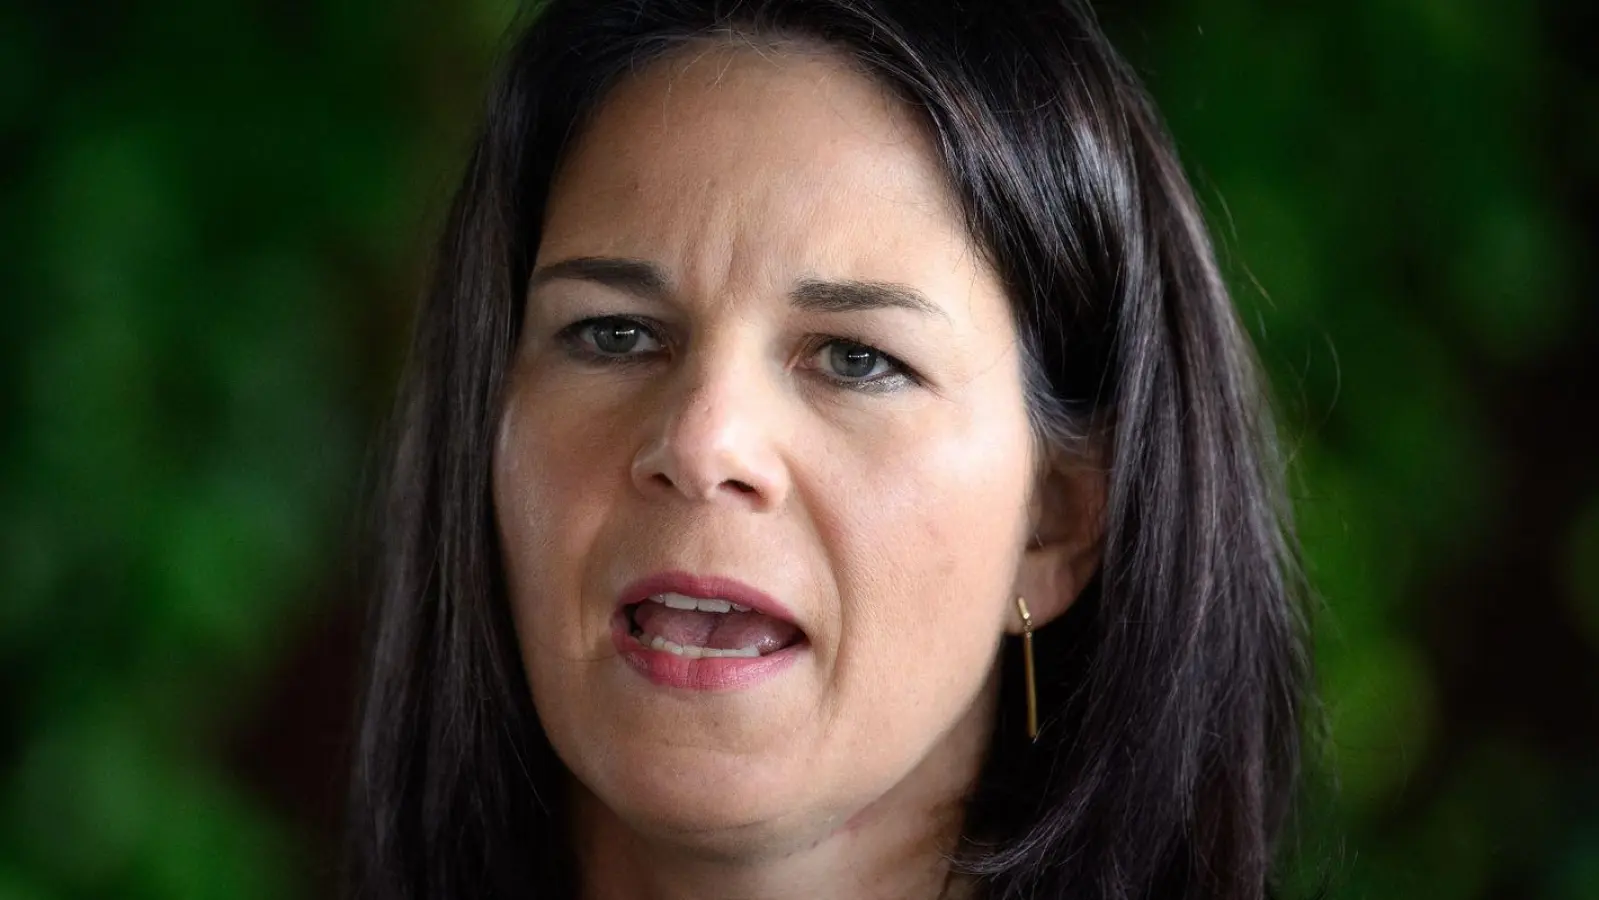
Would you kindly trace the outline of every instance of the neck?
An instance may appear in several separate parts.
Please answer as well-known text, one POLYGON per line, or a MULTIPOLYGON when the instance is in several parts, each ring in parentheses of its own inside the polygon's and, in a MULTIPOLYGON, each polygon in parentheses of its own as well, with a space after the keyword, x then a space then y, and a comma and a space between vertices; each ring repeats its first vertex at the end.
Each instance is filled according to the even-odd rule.
POLYGON ((780 855, 738 859, 698 856, 679 847, 645 841, 613 819, 608 825, 597 820, 580 858, 584 900, 782 900, 823 897, 847 897, 862 900, 952 899, 963 895, 945 857, 958 833, 936 843, 923 834, 893 833, 881 828, 855 837, 846 827, 812 846, 780 855))
POLYGON ((960 900, 975 895, 972 882, 952 872, 949 858, 960 840, 966 801, 976 781, 991 733, 998 680, 993 678, 971 710, 910 776, 839 825, 796 836, 781 849, 766 848, 749 856, 705 852, 658 836, 645 836, 631 828, 581 785, 573 785, 573 813, 583 900, 788 900, 792 898, 847 897, 856 900, 960 900))

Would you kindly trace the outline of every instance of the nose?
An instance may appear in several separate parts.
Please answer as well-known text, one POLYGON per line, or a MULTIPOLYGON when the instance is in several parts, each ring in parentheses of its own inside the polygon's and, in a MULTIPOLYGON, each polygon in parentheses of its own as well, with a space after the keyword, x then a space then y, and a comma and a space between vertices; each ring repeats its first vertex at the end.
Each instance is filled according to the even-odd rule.
POLYGON ((738 502, 760 510, 781 507, 789 491, 789 476, 779 449, 777 402, 761 379, 730 365, 700 364, 694 369, 685 366, 675 374, 680 383, 670 386, 632 463, 632 481, 645 495, 678 494, 691 500, 738 502))

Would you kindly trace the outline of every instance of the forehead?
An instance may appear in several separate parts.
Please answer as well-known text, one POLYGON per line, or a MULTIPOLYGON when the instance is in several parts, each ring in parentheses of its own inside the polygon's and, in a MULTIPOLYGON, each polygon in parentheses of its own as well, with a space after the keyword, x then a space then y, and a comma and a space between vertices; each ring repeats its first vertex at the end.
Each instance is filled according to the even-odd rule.
POLYGON ((904 103, 847 61, 823 49, 704 42, 691 45, 628 76, 604 99, 557 174, 547 208, 539 264, 586 254, 657 260, 687 286, 724 287, 729 279, 762 286, 810 275, 922 282, 974 276, 975 257, 946 177, 923 125, 904 103))

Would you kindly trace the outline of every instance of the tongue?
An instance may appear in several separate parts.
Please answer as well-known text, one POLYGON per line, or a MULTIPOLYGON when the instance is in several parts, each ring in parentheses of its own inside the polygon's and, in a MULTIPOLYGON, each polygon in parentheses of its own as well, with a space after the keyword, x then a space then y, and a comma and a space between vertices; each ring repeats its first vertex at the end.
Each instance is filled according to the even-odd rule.
POLYGON ((717 613, 674 609, 655 602, 643 602, 634 610, 633 620, 640 630, 651 635, 655 635, 682 646, 697 646, 715 649, 732 650, 756 647, 762 655, 773 652, 796 642, 801 634, 795 626, 755 612, 741 612, 717 613))

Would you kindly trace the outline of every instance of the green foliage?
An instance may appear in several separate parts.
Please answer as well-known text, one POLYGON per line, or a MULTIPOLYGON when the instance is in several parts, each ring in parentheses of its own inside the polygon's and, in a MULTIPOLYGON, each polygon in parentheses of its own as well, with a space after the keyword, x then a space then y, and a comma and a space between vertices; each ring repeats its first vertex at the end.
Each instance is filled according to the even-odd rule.
MULTIPOLYGON (((1561 759, 1538 736, 1470 720, 1443 697, 1471 689, 1446 681, 1472 671, 1439 664, 1459 620, 1488 620, 1481 606, 1453 605, 1452 587, 1526 527, 1549 527, 1561 538, 1561 585, 1571 603, 1539 611, 1550 630, 1587 622, 1586 668, 1592 694, 1599 571, 1599 479, 1538 488, 1540 493, 1588 492, 1585 517, 1527 525, 1523 436, 1511 432, 1502 387, 1593 350, 1592 278, 1579 251, 1593 224, 1565 204, 1561 186, 1594 174, 1557 168, 1591 149, 1596 106, 1562 98, 1594 97, 1596 79, 1559 55, 1555 5, 1371 0, 1310 8, 1228 0, 1160 4, 1112 19, 1151 80, 1216 224, 1239 304, 1252 324, 1285 403, 1303 487, 1297 503, 1310 573, 1322 598, 1315 649, 1331 732, 1301 836, 1299 888, 1326 883, 1334 898, 1599 897, 1593 770, 1561 759), (1554 144, 1567 114, 1587 118, 1586 148, 1554 144)), ((1520 681, 1559 703, 1573 685, 1520 681)), ((1560 423, 1548 422, 1551 444, 1573 437, 1560 423)))
POLYGON ((265 678, 298 630, 328 615, 308 601, 348 578, 367 441, 397 359, 429 206, 440 203, 471 106, 507 8, 349 2, 304 6, 239 2, 0 8, 0 131, 8 165, 25 176, 4 183, 0 239, 7 252, 8 325, 0 339, 6 430, 0 446, 0 567, 7 587, 0 609, 0 670, 8 676, 0 789, 0 897, 279 898, 306 894, 307 857, 283 811, 291 805, 244 781, 226 746, 262 701, 265 678))
MULTIPOLYGON (((0 772, 0 899, 302 897, 317 879, 290 805, 247 778, 226 748, 258 713, 272 668, 329 611, 313 601, 347 580, 371 432, 388 399, 425 241, 453 174, 512 2, 145 3, 0 6, 0 151, 13 178, 0 184, 9 324, 0 338, 0 566, 0 672, 7 676, 0 772)), ((1512 682, 1526 697, 1599 694, 1599 477, 1556 486, 1539 513, 1528 506, 1530 453, 1518 386, 1580 367, 1592 352, 1594 270, 1581 253, 1595 226, 1567 190, 1599 185, 1599 82, 1558 26, 1567 5, 1371 0, 1310 7, 1242 0, 1104 5, 1112 31, 1150 79, 1211 214, 1237 295, 1280 390, 1295 450, 1297 499, 1310 572, 1324 601, 1315 645, 1332 737, 1317 765, 1290 885, 1328 884, 1333 898, 1599 897, 1599 786, 1594 739, 1498 715, 1474 719, 1477 666, 1493 665, 1498 603, 1572 638, 1586 683, 1512 682), (1515 582, 1546 586, 1549 597, 1473 596, 1471 581, 1526 528, 1552 549, 1507 566, 1515 582)))

